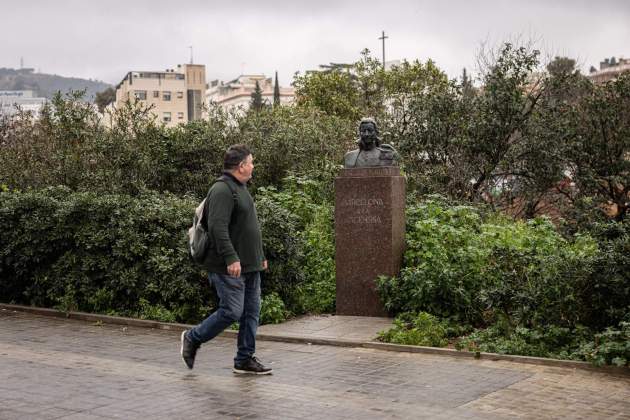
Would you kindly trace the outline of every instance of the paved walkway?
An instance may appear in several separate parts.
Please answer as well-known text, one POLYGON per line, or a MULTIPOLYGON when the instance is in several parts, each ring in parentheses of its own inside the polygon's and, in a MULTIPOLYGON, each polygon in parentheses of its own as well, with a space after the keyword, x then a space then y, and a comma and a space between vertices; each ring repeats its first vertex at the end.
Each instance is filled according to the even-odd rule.
POLYGON ((279 337, 299 337, 303 339, 344 341, 365 342, 374 340, 379 332, 391 328, 393 322, 391 318, 386 318, 355 316, 316 315, 314 316, 305 316, 290 320, 280 324, 271 324, 260 326, 257 333, 279 337))
POLYGON ((148 419, 207 418, 289 419, 474 418, 480 419, 545 418, 607 418, 630 419, 630 377, 594 371, 422 354, 388 352, 370 349, 259 341, 257 354, 274 367, 274 376, 234 376, 231 366, 235 343, 233 338, 219 338, 201 347, 194 371, 187 371, 179 357, 179 334, 175 331, 147 329, 39 316, 0 310, 0 419, 101 419, 105 418, 148 419))

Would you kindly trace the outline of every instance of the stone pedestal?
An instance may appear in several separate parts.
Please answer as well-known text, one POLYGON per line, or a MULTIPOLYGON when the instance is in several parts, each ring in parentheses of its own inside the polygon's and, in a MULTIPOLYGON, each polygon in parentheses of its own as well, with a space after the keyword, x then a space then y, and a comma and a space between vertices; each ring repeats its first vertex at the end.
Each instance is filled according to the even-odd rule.
POLYGON ((380 275, 397 275, 400 269, 404 248, 405 222, 405 182, 398 167, 345 168, 335 180, 336 287, 336 306, 338 315, 386 316, 387 312, 383 308, 375 289, 375 279, 380 275))

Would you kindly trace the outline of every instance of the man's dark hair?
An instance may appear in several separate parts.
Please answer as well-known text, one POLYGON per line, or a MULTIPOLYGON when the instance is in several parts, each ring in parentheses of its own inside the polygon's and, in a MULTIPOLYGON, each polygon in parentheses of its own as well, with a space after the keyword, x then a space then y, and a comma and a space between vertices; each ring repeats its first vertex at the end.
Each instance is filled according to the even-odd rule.
POLYGON ((243 144, 237 144, 229 147, 224 156, 224 163, 223 168, 228 171, 236 169, 240 163, 244 161, 251 153, 251 152, 247 146, 243 144))

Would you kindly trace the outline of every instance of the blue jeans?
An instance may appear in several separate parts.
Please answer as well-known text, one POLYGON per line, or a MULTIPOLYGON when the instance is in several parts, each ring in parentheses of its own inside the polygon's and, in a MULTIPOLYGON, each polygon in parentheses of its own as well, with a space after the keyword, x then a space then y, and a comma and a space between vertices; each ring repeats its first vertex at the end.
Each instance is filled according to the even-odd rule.
POLYGON ((198 325, 190 330, 188 336, 194 343, 201 344, 209 341, 235 322, 239 320, 239 328, 237 344, 237 353, 234 362, 242 362, 253 356, 255 352, 255 338, 259 319, 261 298, 260 279, 260 272, 243 273, 239 278, 217 273, 209 273, 209 281, 215 285, 219 299, 219 308, 207 318, 198 325))

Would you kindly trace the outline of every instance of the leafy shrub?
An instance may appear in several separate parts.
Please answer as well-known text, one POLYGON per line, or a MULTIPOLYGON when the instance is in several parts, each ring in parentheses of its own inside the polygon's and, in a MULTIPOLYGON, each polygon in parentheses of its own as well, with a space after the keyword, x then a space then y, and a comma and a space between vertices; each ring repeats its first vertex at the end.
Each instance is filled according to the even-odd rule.
POLYGON ((455 345, 458 350, 462 350, 521 355, 562 359, 574 359, 579 358, 574 353, 581 343, 588 339, 591 334, 589 330, 582 327, 577 327, 573 329, 551 325, 535 328, 517 327, 513 329, 504 323, 499 322, 485 329, 478 329, 456 341, 455 345))
POLYGON ((601 251, 592 260, 592 270, 589 277, 582 285, 580 310, 595 330, 602 330, 607 327, 616 325, 623 320, 628 321, 627 317, 630 312, 630 219, 620 222, 598 223, 590 227, 588 231, 596 240, 601 251))
POLYGON ((113 310, 123 314, 142 313, 142 303, 176 312, 176 318, 181 321, 197 319, 210 297, 207 288, 199 287, 205 275, 192 265, 187 254, 184 234, 195 203, 188 199, 179 199, 166 195, 148 194, 135 198, 117 195, 100 195, 93 193, 73 193, 64 188, 52 188, 36 192, 0 193, 0 224, 13 227, 0 231, 0 272, 5 280, 0 287, 0 300, 44 306, 60 305, 64 308, 100 312, 113 310))
MULTIPOLYGON (((188 257, 185 233, 197 202, 189 198, 180 199, 167 194, 147 193, 137 197, 88 193, 74 193, 66 188, 51 188, 40 191, 22 192, 0 192, 0 224, 12 228, 0 230, 0 301, 91 312, 113 313, 132 316, 138 315, 152 319, 198 322, 212 310, 214 292, 207 285, 206 273, 194 266, 188 257)), ((257 203, 270 270, 264 274, 264 295, 276 293, 286 302, 296 304, 298 286, 303 280, 301 265, 303 259, 301 239, 296 227, 296 217, 271 200, 260 199, 257 203)))
POLYGON ((588 281, 592 268, 592 259, 597 253, 597 247, 593 240, 585 236, 576 238, 571 242, 559 235, 549 221, 538 219, 527 222, 516 222, 498 215, 485 216, 481 211, 469 206, 451 206, 439 200, 430 199, 408 209, 407 250, 400 276, 395 278, 380 277, 377 286, 387 309, 397 312, 416 312, 425 311, 466 324, 482 325, 492 323, 501 318, 507 319, 512 326, 532 326, 546 324, 573 325, 580 321, 581 287, 588 281))
POLYGON ((334 233, 331 207, 322 206, 316 211, 313 221, 308 225, 303 233, 305 241, 305 263, 304 268, 305 280, 301 288, 303 311, 309 313, 329 313, 335 311, 336 295, 336 278, 334 233))
POLYGON ((65 96, 57 95, 42 112, 41 118, 35 119, 25 112, 0 120, 0 185, 22 189, 64 185, 73 190, 137 195, 146 190, 165 191, 179 195, 191 194, 199 199, 207 193, 210 179, 221 172, 224 152, 231 144, 244 143, 249 145, 257 159, 253 189, 271 185, 280 186, 282 179, 290 173, 307 175, 321 181, 322 188, 329 197, 332 191, 332 180, 354 135, 354 123, 310 110, 292 107, 280 107, 255 113, 228 113, 215 106, 208 109, 208 118, 169 128, 157 122, 150 109, 140 103, 125 103, 112 114, 110 125, 102 124, 96 111, 82 100, 82 92, 72 92, 65 96))
POLYGON ((174 313, 163 306, 159 304, 155 305, 150 304, 146 299, 141 298, 139 303, 140 309, 138 316, 141 319, 146 319, 159 321, 164 322, 176 322, 176 317, 174 313))
POLYGON ((574 355, 591 362, 596 365, 612 364, 618 366, 630 366, 630 322, 625 322, 621 321, 618 328, 609 327, 603 332, 595 335, 594 340, 581 345, 574 355))
POLYGON ((295 313, 314 313, 333 312, 335 307, 336 290, 334 234, 332 210, 332 205, 322 199, 317 183, 303 178, 290 176, 283 181, 283 187, 280 191, 272 187, 258 189, 257 199, 261 202, 273 202, 294 217, 290 226, 295 226, 297 230, 295 234, 302 247, 302 254, 300 258, 301 281, 292 288, 293 298, 291 308, 295 313))
POLYGON ((394 325, 390 330, 379 332, 378 340, 391 343, 426 346, 443 347, 448 344, 447 335, 447 328, 445 324, 434 316, 425 312, 416 313, 406 312, 397 316, 394 321, 394 325))
POLYGON ((263 245, 266 256, 269 261, 269 270, 262 273, 262 292, 264 296, 276 291, 292 313, 299 307, 297 292, 298 286, 304 280, 302 268, 303 260, 303 243, 298 230, 299 221, 297 217, 270 197, 262 195, 256 198, 257 210, 263 236, 263 245))
POLYGON ((579 327, 571 329, 552 325, 531 329, 523 327, 518 327, 512 331, 498 323, 486 329, 481 329, 463 337, 456 342, 456 348, 460 350, 488 352, 504 354, 511 354, 562 359, 584 360, 599 366, 606 365, 628 366, 630 359, 630 323, 621 321, 618 328, 608 327, 603 332, 593 335, 590 329, 579 327))
POLYGON ((313 110, 296 107, 278 107, 253 113, 248 113, 234 121, 238 129, 237 135, 238 141, 249 145, 256 158, 256 167, 252 181, 255 189, 262 186, 273 186, 280 187, 287 176, 292 174, 306 176, 321 183, 322 188, 327 189, 327 197, 332 191, 332 184, 335 174, 343 161, 344 154, 349 148, 355 137, 355 122, 324 114, 313 110))
POLYGON ((277 324, 286 320, 289 314, 281 298, 275 291, 262 298, 260 316, 260 324, 277 324))

